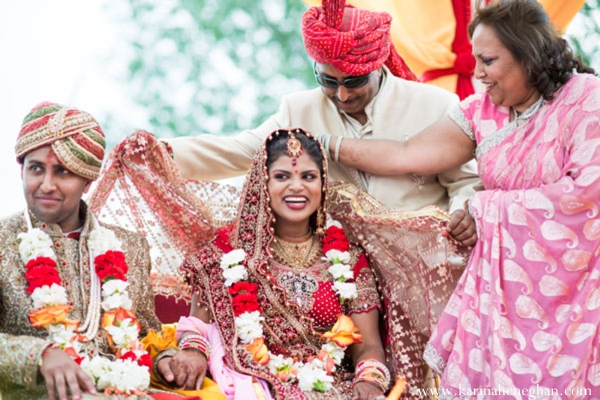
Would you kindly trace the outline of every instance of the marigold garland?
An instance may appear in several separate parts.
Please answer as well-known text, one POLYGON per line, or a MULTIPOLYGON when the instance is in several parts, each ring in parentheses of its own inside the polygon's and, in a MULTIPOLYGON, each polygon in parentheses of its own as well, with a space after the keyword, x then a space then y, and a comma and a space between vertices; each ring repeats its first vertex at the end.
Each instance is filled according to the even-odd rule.
POLYGON ((116 358, 114 361, 100 356, 90 358, 81 352, 81 342, 88 339, 76 331, 82 321, 67 319, 71 308, 68 304, 67 294, 60 277, 50 236, 39 228, 33 228, 26 211, 25 216, 28 223, 28 231, 19 234, 20 243, 19 250, 22 259, 25 264, 25 277, 28 285, 26 290, 30 293, 34 303, 34 310, 30 312, 29 319, 33 328, 48 330, 48 339, 72 357, 93 379, 98 389, 108 394, 137 395, 145 393, 149 385, 152 360, 138 340, 140 325, 131 310, 132 305, 126 289, 128 285, 126 278, 128 268, 123 252, 114 249, 120 248, 120 243, 113 232, 98 225, 96 220, 92 221, 92 225, 96 225, 92 231, 88 243, 90 255, 97 254, 93 261, 94 269, 101 282, 102 298, 101 308, 105 311, 102 316, 102 327, 116 358))
MULTIPOLYGON (((355 343, 361 343, 361 337, 351 318, 343 314, 338 316, 338 320, 332 329, 321 336, 327 340, 316 357, 312 357, 303 362, 271 353, 266 346, 262 328, 263 315, 257 297, 258 285, 247 281, 248 271, 243 263, 247 254, 241 249, 235 249, 223 255, 221 262, 225 283, 232 298, 232 306, 234 311, 236 328, 241 341, 246 344, 246 350, 250 353, 257 364, 265 366, 281 381, 297 381, 301 390, 325 392, 331 388, 335 366, 341 363, 346 348, 355 343)), ((340 223, 333 222, 328 228, 323 239, 323 259, 332 263, 328 269, 334 280, 333 290, 337 292, 342 303, 346 299, 357 297, 356 284, 345 281, 353 278, 353 273, 350 265, 349 242, 340 223)))

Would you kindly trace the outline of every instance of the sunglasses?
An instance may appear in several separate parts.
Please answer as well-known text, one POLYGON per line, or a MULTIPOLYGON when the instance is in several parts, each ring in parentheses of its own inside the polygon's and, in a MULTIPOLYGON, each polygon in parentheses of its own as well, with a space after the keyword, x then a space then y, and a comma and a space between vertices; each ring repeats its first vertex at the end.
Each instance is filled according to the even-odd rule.
POLYGON ((320 86, 330 89, 338 89, 340 85, 350 89, 354 89, 359 88, 367 84, 371 73, 365 75, 348 77, 342 80, 341 82, 334 78, 321 75, 317 72, 315 64, 314 68, 314 72, 316 80, 320 86))

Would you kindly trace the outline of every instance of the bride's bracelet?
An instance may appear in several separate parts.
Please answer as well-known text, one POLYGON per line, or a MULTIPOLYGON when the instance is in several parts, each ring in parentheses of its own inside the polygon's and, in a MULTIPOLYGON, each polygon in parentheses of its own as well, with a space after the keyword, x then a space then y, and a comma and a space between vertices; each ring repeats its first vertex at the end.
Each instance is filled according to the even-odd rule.
POLYGON ((356 367, 353 386, 360 382, 368 382, 376 385, 385 393, 389 386, 391 379, 391 375, 387 367, 382 363, 374 359, 370 359, 368 360, 364 360, 358 363, 356 367))
POLYGON ((181 339, 178 346, 179 350, 194 349, 200 351, 206 358, 208 362, 210 360, 211 348, 210 344, 204 336, 196 334, 190 334, 181 339))

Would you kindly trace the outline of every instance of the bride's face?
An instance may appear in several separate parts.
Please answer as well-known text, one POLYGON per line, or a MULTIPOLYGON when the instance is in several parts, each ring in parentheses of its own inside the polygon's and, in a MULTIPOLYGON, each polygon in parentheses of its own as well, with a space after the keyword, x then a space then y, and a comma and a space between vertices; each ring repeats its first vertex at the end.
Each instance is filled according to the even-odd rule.
POLYGON ((269 178, 267 186, 271 200, 270 204, 276 218, 275 228, 278 233, 290 235, 304 235, 308 230, 309 218, 319 207, 322 194, 322 185, 319 167, 304 150, 293 165, 293 159, 286 154, 281 155, 277 160, 272 163, 269 169, 269 178))

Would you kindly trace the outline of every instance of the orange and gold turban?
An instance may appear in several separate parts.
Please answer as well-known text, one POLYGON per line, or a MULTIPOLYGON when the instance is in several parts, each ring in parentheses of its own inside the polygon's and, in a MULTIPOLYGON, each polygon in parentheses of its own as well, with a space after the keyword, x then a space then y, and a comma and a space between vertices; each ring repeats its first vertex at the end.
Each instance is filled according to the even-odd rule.
POLYGON ((20 163, 23 156, 30 152, 46 145, 50 145, 57 158, 68 170, 87 179, 94 180, 98 178, 106 147, 105 136, 98 123, 90 114, 79 110, 54 103, 43 102, 32 109, 29 114, 25 117, 15 145, 15 151, 17 159, 20 163))
POLYGON ((390 35, 391 15, 385 12, 373 12, 344 5, 346 0, 323 0, 322 7, 312 7, 304 13, 302 20, 302 31, 305 47, 308 55, 318 63, 328 63, 338 70, 348 75, 355 76, 364 75, 378 69, 385 64, 395 76, 410 80, 417 80, 416 76, 410 70, 393 46, 390 35))

